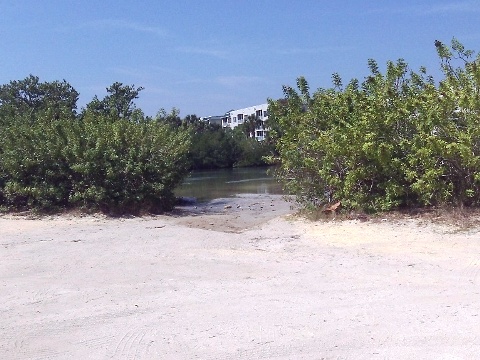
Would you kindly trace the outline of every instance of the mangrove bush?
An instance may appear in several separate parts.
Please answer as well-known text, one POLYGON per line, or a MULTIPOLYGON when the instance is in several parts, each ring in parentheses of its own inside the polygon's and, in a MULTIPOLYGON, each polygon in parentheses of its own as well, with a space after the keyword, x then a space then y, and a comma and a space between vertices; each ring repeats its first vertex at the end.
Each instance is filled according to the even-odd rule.
POLYGON ((444 78, 436 83, 423 67, 415 73, 403 59, 387 63, 384 73, 373 59, 368 61, 370 73, 361 83, 355 78, 345 85, 338 74, 333 74, 333 86, 328 89, 319 89, 311 95, 307 81, 301 76, 297 81, 297 90, 285 85, 283 99, 269 102, 271 132, 282 164, 277 175, 284 183, 287 191, 296 195, 299 202, 307 206, 316 206, 340 200, 345 208, 382 211, 406 207, 439 205, 478 206, 480 201, 480 59, 454 38, 450 47, 436 40, 435 44, 444 78))
MULTIPOLYGON (((190 133, 180 129, 174 130, 168 125, 146 117, 134 107, 133 100, 140 90, 117 83, 108 89, 109 95, 102 100, 95 99, 80 115, 76 115, 74 102, 61 102, 66 96, 53 96, 41 90, 49 85, 39 83, 37 78, 31 77, 22 82, 12 82, 0 88, 0 133, 2 140, 0 147, 0 204, 4 210, 37 209, 48 211, 69 208, 97 209, 111 214, 138 213, 143 211, 156 212, 172 209, 175 199, 173 191, 188 172, 188 153, 190 145, 190 133)), ((69 92, 72 87, 64 86, 69 92)))

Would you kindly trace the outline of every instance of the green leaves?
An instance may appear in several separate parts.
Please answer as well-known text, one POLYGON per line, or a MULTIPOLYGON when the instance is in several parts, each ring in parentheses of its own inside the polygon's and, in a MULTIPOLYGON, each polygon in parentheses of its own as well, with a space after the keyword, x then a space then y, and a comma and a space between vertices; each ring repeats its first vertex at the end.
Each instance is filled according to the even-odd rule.
POLYGON ((360 86, 354 78, 344 90, 339 74, 332 75, 333 85, 332 89, 319 89, 311 96, 306 97, 308 85, 303 77, 296 82, 301 95, 289 87, 284 87, 285 99, 270 102, 270 118, 277 135, 276 144, 283 164, 278 174, 286 185, 287 190, 297 195, 298 200, 308 205, 340 200, 347 207, 364 209, 368 211, 381 211, 406 206, 418 206, 443 204, 478 205, 480 201, 480 74, 479 58, 472 62, 473 52, 467 50, 454 38, 450 49, 442 43, 435 42, 445 76, 437 88, 423 66, 418 73, 411 70, 403 59, 387 63, 386 72, 382 74, 376 61, 369 59, 368 64, 371 73, 360 86))
POLYGON ((188 171, 188 161, 187 157, 190 145, 190 133, 181 129, 174 130, 166 124, 145 120, 139 122, 95 113, 87 113, 82 120, 72 121, 68 119, 53 120, 40 118, 30 125, 18 122, 4 129, 4 140, 0 154, 1 183, 3 191, 0 199, 6 207, 14 209, 31 208, 46 210, 73 207, 88 209, 97 209, 111 214, 136 213, 141 211, 158 212, 171 209, 175 200, 173 190, 182 180, 188 171))
POLYGON ((183 128, 174 129, 169 123, 146 118, 133 102, 143 88, 115 83, 107 89, 108 95, 101 101, 95 97, 79 117, 75 112, 78 93, 66 82, 41 83, 37 77, 31 76, 23 80, 0 86, 0 195, 0 206, 4 209, 39 209, 48 211, 72 207, 101 210, 112 214, 133 213, 144 211, 156 212, 172 209, 175 199, 173 191, 188 173, 191 133, 183 128))
POLYGON ((12 81, 8 84, 0 86, 0 124, 8 124, 13 119, 23 118, 25 120, 32 121, 38 117, 46 115, 49 119, 72 118, 75 116, 76 104, 79 94, 73 87, 64 80, 61 82, 57 81, 51 82, 40 82, 38 77, 32 75, 22 80, 16 81, 12 81))

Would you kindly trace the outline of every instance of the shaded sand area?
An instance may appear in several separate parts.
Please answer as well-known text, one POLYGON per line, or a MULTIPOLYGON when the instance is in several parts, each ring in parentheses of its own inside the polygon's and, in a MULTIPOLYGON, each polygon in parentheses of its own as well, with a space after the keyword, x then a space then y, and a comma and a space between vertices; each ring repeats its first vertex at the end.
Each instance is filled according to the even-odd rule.
POLYGON ((109 219, 99 216, 78 217, 65 215, 38 219, 9 216, 0 217, 0 359, 475 359, 480 359, 480 228, 458 231, 448 226, 422 223, 411 219, 372 222, 342 221, 312 222, 289 215, 296 210, 277 196, 245 196, 240 198, 219 200, 215 203, 180 208, 170 215, 123 219, 109 219))

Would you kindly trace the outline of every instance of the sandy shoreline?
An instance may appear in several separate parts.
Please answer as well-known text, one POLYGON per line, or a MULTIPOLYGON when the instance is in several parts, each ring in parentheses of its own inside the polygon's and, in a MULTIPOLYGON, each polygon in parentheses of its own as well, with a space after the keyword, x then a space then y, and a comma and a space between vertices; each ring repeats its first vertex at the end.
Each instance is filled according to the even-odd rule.
POLYGON ((125 219, 109 219, 99 216, 59 216, 29 220, 24 217, 0 216, 0 359, 408 359, 480 359, 480 228, 459 232, 445 225, 423 224, 416 220, 316 222, 290 216, 296 209, 276 196, 245 196, 193 208, 180 208, 170 215, 125 219))

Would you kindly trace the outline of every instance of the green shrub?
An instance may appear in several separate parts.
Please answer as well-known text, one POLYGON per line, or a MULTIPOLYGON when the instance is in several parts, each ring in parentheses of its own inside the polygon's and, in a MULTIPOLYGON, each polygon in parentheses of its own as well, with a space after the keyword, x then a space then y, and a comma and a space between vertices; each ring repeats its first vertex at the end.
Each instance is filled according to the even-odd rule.
POLYGON ((32 124, 16 120, 4 130, 4 140, 0 154, 0 167, 3 173, 3 204, 12 209, 33 208, 44 210, 69 207, 81 207, 87 209, 98 209, 112 214, 133 213, 144 211, 156 212, 172 209, 175 198, 172 190, 180 183, 187 172, 187 154, 189 146, 189 134, 184 131, 173 131, 169 126, 153 121, 142 120, 135 122, 87 111, 82 120, 61 119, 55 120, 40 118, 32 124))
POLYGON ((151 211, 159 211, 173 208, 174 202, 173 190, 183 180, 188 168, 187 155, 189 147, 189 134, 185 131, 174 131, 167 125, 151 121, 145 121, 134 123, 124 120, 113 121, 108 118, 87 117, 83 121, 84 137, 80 137, 73 148, 71 166, 74 173, 75 184, 71 197, 72 202, 86 205, 97 204, 103 209, 134 212, 142 208, 151 211))
POLYGON ((437 86, 423 67, 418 73, 411 71, 403 60, 388 63, 383 75, 374 60, 369 61, 370 75, 360 84, 355 78, 344 88, 338 74, 333 75, 333 89, 318 89, 311 97, 306 79, 300 77, 297 82, 298 92, 289 87, 284 87, 285 99, 270 102, 269 111, 273 137, 282 163, 277 175, 285 184, 287 190, 296 195, 300 203, 317 206, 333 200, 341 200, 345 207, 370 211, 382 211, 408 206, 422 206, 448 204, 465 205, 478 205, 480 201, 480 96, 480 58, 471 61, 472 52, 464 50, 462 45, 454 39, 451 44, 455 55, 443 44, 436 42, 445 77, 437 86), (456 59, 462 59, 462 66, 454 67, 451 63, 456 59))
POLYGON ((4 203, 14 208, 41 208, 46 209, 52 207, 67 206, 70 185, 68 165, 61 151, 67 146, 67 138, 63 132, 64 124, 69 125, 68 121, 59 120, 50 122, 41 117, 34 124, 18 119, 3 131, 3 150, 0 156, 0 161, 4 174, 4 203))

